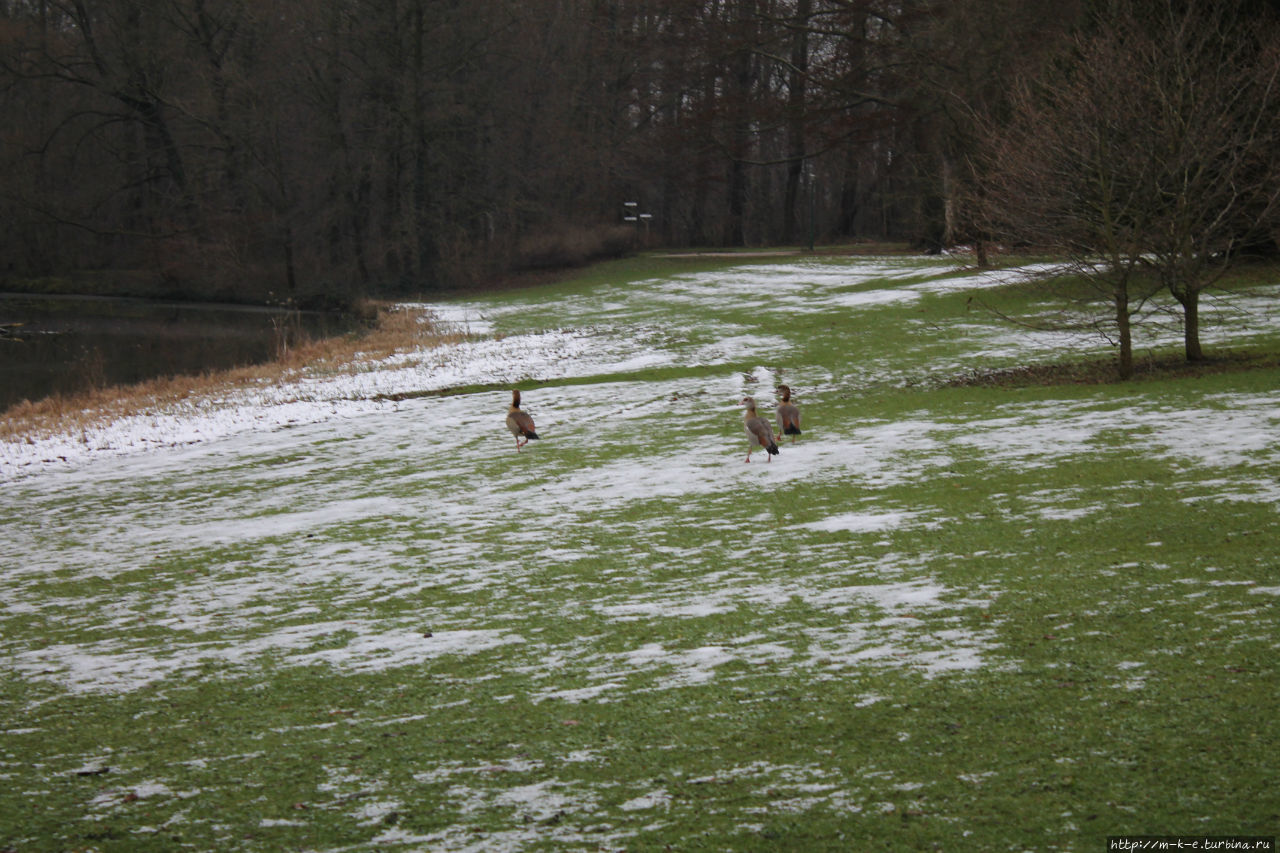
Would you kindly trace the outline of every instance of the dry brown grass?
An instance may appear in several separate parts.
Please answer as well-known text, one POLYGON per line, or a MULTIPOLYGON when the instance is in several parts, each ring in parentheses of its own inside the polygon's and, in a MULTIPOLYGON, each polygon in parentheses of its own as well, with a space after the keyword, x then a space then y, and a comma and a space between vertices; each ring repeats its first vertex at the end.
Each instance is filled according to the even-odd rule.
POLYGON ((440 327, 426 310, 385 304, 372 306, 377 316, 367 330, 338 337, 299 341, 278 346, 277 359, 268 363, 188 375, 158 378, 135 384, 100 388, 69 394, 58 394, 35 402, 23 401, 0 414, 0 441, 16 442, 52 435, 72 434, 123 418, 165 411, 187 401, 217 398, 239 388, 278 384, 306 375, 330 375, 355 371, 394 354, 459 341, 465 336, 440 327))

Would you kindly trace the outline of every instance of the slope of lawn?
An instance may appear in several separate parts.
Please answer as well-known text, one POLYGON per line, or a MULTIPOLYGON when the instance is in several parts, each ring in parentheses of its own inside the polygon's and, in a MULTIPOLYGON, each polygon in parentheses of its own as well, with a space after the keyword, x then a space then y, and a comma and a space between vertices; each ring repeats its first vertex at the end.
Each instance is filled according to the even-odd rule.
MULTIPOLYGON (((889 258, 643 260, 603 266, 563 284, 435 306, 472 339, 449 350, 393 359, 356 376, 313 383, 245 420, 290 407, 287 422, 224 429, 155 450, 138 423, 98 455, 10 446, 4 471, 0 605, 0 850, 1102 850, 1109 834, 1275 835, 1280 824, 1280 663, 1280 368, 1123 383, 992 388, 948 383, 955 376, 1107 352, 1099 339, 1013 327, 979 305, 1031 316, 1054 309, 1052 296, 1016 286, 1022 273, 968 274, 941 260, 889 258), (747 465, 739 401, 750 393, 769 414, 779 381, 795 388, 805 434, 747 465), (543 436, 518 453, 502 422, 515 384, 543 436)), ((1280 351, 1279 287, 1264 282, 1207 305, 1209 347, 1280 351)), ((1177 343, 1168 329, 1142 351, 1177 343)))

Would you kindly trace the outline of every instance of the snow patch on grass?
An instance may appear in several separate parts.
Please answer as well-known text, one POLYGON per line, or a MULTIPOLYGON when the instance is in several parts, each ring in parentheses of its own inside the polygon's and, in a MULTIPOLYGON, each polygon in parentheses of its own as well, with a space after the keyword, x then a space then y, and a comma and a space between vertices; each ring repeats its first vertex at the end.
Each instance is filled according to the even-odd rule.
POLYGON ((419 665, 435 657, 479 654, 505 645, 523 643, 521 636, 494 630, 468 630, 433 632, 427 638, 422 631, 382 631, 378 625, 351 621, 290 626, 256 638, 243 637, 230 646, 210 642, 149 644, 145 648, 121 649, 118 641, 76 644, 55 644, 16 654, 10 666, 33 680, 54 682, 70 692, 118 693, 137 690, 174 675, 193 675, 208 665, 247 667, 270 655, 284 665, 305 666, 324 663, 341 671, 364 672, 419 665), (302 651, 314 641, 331 635, 336 629, 350 634, 339 647, 310 652, 302 651))

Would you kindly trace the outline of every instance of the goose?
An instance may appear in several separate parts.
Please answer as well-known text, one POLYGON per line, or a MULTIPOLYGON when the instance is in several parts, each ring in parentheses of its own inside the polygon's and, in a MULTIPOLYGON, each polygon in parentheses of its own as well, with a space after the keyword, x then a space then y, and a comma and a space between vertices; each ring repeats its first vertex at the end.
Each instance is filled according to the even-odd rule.
POLYGON ((777 421, 780 434, 792 436, 792 441, 801 433, 800 424, 801 420, 799 408, 791 402, 791 389, 786 384, 777 386, 777 390, 781 397, 777 407, 777 421))
POLYGON ((746 408, 744 419, 744 429, 748 437, 749 447, 746 461, 750 462, 751 452, 757 447, 763 447, 768 452, 767 461, 771 462, 771 457, 779 453, 770 425, 767 420, 758 416, 756 410, 756 403, 752 397, 744 397, 742 403, 746 408))
POLYGON ((506 425, 515 438, 517 451, 530 440, 541 438, 537 435, 534 423, 530 415, 520 409, 521 395, 519 389, 512 389, 512 400, 506 419, 506 425))

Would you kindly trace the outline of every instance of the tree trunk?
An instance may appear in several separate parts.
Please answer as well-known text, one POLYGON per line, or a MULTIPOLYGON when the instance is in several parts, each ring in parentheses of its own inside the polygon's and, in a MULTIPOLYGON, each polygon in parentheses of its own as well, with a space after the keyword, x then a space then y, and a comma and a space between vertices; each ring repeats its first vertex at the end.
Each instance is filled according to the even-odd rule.
POLYGON ((723 241, 727 247, 742 247, 746 245, 744 222, 746 194, 746 176, 745 167, 742 159, 735 157, 730 164, 729 178, 728 218, 726 234, 723 241))
POLYGON ((752 31, 755 13, 755 0, 738 0, 732 23, 736 26, 739 42, 730 63, 729 76, 731 83, 729 133, 730 155, 728 197, 728 220, 725 244, 738 247, 747 245, 745 224, 747 193, 747 163, 752 145, 753 129, 750 101, 754 93, 754 64, 752 31))
POLYGON ((1205 359, 1200 340, 1199 329, 1199 290, 1190 290, 1177 298, 1183 308, 1184 318, 1184 344, 1185 358, 1187 362, 1199 362, 1205 359))
POLYGON ((429 22, 422 2, 416 2, 412 5, 410 32, 412 38, 411 57, 413 71, 412 80, 411 155, 410 230, 415 263, 413 268, 418 282, 432 281, 436 267, 434 254, 435 240, 430 220, 430 212, 432 181, 429 175, 430 141, 427 124, 429 85, 426 73, 427 47, 425 41, 429 22))
POLYGON ((297 277, 294 250, 294 239, 292 227, 286 221, 283 232, 283 250, 287 291, 291 298, 297 293, 297 277))
POLYGON ((796 215, 800 183, 803 167, 803 159, 796 159, 788 163, 783 205, 784 209, 783 235, 782 242, 789 244, 798 242, 798 220, 796 215))
POLYGON ((981 238, 977 238, 974 242, 975 250, 974 248, 977 266, 981 269, 988 269, 991 267, 986 242, 981 238))
POLYGON ((1118 375, 1123 380, 1130 379, 1133 375, 1132 334, 1127 280, 1122 280, 1115 285, 1114 294, 1114 300, 1119 337, 1120 348, 1118 364, 1118 375))
POLYGON ((798 0, 794 22, 794 29, 790 60, 792 68, 789 76, 787 141, 789 158, 784 198, 784 243, 797 243, 797 206, 802 176, 806 160, 806 147, 805 118, 808 59, 808 26, 812 11, 812 0, 798 0))
POLYGON ((956 194, 957 190, 957 184, 954 172, 955 168, 949 156, 944 152, 940 155, 941 167, 941 176, 943 200, 943 234, 942 241, 944 249, 955 246, 959 238, 959 229, 956 194))

